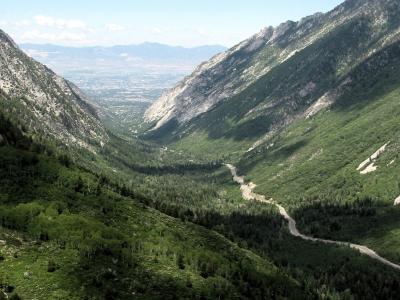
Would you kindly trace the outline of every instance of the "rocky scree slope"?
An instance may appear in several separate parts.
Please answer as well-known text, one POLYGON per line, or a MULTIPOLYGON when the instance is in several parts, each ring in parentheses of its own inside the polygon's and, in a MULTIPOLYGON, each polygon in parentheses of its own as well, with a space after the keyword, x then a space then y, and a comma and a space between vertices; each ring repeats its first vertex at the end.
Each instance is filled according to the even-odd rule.
POLYGON ((193 73, 164 95, 146 111, 145 120, 152 125, 152 134, 167 136, 189 133, 195 130, 205 130, 213 138, 222 138, 249 139, 253 142, 258 141, 251 149, 266 141, 271 134, 297 119, 310 117, 333 104, 344 92, 352 89, 357 83, 357 79, 353 76, 356 69, 388 62, 384 53, 382 58, 377 55, 399 41, 400 33, 400 2, 392 0, 348 0, 326 14, 319 13, 296 22, 288 21, 275 28, 269 27, 227 51, 214 57, 209 61, 199 66, 193 73))
POLYGON ((108 136, 95 111, 90 104, 86 102, 81 91, 43 65, 37 62, 25 54, 7 34, 0 30, 0 78, 1 110, 27 127, 35 134, 55 139, 66 145, 83 147, 93 151, 95 147, 105 144, 108 140, 108 136))

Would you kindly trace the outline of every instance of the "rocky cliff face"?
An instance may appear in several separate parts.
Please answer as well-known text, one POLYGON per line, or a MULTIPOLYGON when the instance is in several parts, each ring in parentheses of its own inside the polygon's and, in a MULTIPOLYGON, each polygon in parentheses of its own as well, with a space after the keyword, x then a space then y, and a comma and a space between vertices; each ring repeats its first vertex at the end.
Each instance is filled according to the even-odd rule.
POLYGON ((98 119, 94 109, 85 101, 81 91, 43 65, 32 59, 22 52, 19 48, 7 34, 0 30, 0 78, 1 110, 25 125, 34 133, 54 138, 67 145, 75 145, 92 149, 92 145, 102 145, 108 141, 107 133, 98 119))
MULTIPOLYGON (((173 132, 183 131, 176 128, 198 128, 210 130, 211 123, 218 117, 223 131, 221 135, 238 137, 238 132, 243 131, 258 130, 257 135, 267 134, 272 130, 286 125, 299 117, 310 117, 334 103, 344 91, 350 89, 355 83, 351 75, 357 67, 365 63, 378 52, 399 40, 400 24, 400 2, 392 0, 349 0, 326 14, 319 13, 296 22, 288 21, 275 28, 269 27, 229 50, 216 56, 196 69, 193 73, 164 95, 147 110, 145 120, 153 125, 152 132, 159 131, 168 124, 174 123, 173 132), (231 120, 227 127, 223 120, 231 120)), ((172 132, 164 129, 163 134, 172 132)), ((241 137, 246 137, 244 132, 241 137)))
POLYGON ((174 88, 162 96, 155 104, 150 107, 146 113, 145 118, 149 122, 154 121, 158 122, 155 128, 160 127, 175 116, 180 121, 185 122, 206 111, 221 100, 234 94, 245 88, 255 77, 260 76, 253 73, 245 74, 252 67, 250 57, 257 54, 258 50, 274 35, 274 28, 265 28, 259 33, 229 50, 215 56, 209 61, 202 64, 189 76, 182 81, 174 88))

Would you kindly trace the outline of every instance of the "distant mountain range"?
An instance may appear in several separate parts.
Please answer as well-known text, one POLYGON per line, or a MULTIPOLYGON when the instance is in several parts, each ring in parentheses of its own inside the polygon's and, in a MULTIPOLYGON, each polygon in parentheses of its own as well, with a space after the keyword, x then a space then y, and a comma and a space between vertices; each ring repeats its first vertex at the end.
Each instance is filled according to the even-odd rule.
POLYGON ((153 66, 170 68, 175 67, 193 67, 217 54, 226 50, 225 47, 218 45, 209 45, 191 48, 186 48, 178 46, 172 46, 156 43, 151 43, 148 42, 137 45, 123 45, 107 47, 98 46, 90 47, 67 47, 49 44, 20 44, 21 48, 30 56, 54 68, 58 71, 68 71, 76 69, 89 69, 96 68, 119 69, 128 70, 129 68, 136 67, 148 68, 153 66))

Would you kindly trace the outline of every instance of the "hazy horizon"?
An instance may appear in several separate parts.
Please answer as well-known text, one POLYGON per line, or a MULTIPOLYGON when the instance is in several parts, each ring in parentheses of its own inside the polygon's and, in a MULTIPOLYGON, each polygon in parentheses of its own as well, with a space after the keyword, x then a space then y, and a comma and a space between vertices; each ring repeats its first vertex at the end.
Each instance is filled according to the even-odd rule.
POLYGON ((105 1, 88 0, 80 3, 78 7, 65 0, 59 1, 40 0, 33 2, 29 1, 7 2, 2 5, 2 16, 0 20, 0 28, 9 33, 18 44, 30 43, 41 44, 52 44, 72 47, 95 46, 135 45, 147 42, 189 48, 206 45, 221 45, 225 47, 231 47, 267 26, 276 26, 288 20, 296 21, 311 14, 328 11, 340 4, 343 0, 332 0, 324 1, 310 0, 305 3, 290 0, 274 1, 255 0, 245 3, 235 3, 225 0, 214 3, 210 0, 195 3, 179 0, 172 0, 167 3, 160 0, 152 0, 141 3, 120 0, 112 3, 105 1))

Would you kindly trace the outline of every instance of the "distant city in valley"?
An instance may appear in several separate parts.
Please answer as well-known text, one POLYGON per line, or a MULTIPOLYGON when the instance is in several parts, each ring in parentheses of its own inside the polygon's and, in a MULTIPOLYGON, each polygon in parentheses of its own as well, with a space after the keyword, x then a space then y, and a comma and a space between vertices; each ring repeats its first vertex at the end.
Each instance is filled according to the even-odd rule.
POLYGON ((199 64, 226 49, 222 46, 204 46, 192 48, 176 47, 154 43, 145 43, 138 45, 134 45, 107 47, 93 47, 73 48, 54 45, 22 44, 21 47, 27 54, 41 62, 75 84, 92 98, 91 99, 101 107, 101 116, 104 122, 114 130, 125 137, 135 135, 141 131, 144 113, 148 107, 166 91, 192 72, 199 64))

